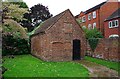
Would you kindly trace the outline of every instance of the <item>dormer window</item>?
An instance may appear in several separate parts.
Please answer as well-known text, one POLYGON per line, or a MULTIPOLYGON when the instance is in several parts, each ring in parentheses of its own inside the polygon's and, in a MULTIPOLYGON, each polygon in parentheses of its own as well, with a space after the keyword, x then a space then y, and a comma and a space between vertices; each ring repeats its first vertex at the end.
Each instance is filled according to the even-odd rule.
POLYGON ((97 18, 96 17, 96 11, 94 11, 93 14, 93 19, 97 18))
POLYGON ((120 26, 119 25, 119 24, 118 20, 112 20, 114 21, 110 21, 109 24, 109 28, 112 28, 120 26))

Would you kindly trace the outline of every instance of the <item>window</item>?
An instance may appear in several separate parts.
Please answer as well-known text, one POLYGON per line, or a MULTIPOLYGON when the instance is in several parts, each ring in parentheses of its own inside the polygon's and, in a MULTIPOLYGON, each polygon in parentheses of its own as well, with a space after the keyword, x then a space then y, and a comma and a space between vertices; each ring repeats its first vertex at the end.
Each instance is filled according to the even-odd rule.
POLYGON ((83 29, 86 29, 86 26, 82 26, 83 29))
POLYGON ((115 34, 111 35, 110 34, 109 38, 119 38, 119 35, 115 34))
POLYGON ((110 21, 109 24, 109 28, 112 28, 120 26, 119 25, 119 21, 117 20, 112 20, 114 21, 110 21))
POLYGON ((96 18, 96 11, 94 11, 93 14, 93 19, 96 18))
POLYGON ((112 28, 112 21, 110 21, 109 24, 109 28, 112 28))
POLYGON ((82 22, 85 22, 86 20, 84 15, 82 18, 82 22))
POLYGON ((93 23, 93 29, 96 28, 96 23, 93 23))
POLYGON ((80 19, 76 19, 76 21, 80 24, 82 21, 81 17, 80 19))
POLYGON ((115 27, 115 21, 112 21, 112 27, 115 27))
POLYGON ((89 14, 88 15, 88 20, 91 20, 91 15, 92 17, 91 13, 89 14))
POLYGON ((115 20, 115 27, 118 27, 119 25, 119 21, 117 20, 115 20))
POLYGON ((88 26, 89 31, 90 30, 92 29, 92 25, 90 23, 88 26))

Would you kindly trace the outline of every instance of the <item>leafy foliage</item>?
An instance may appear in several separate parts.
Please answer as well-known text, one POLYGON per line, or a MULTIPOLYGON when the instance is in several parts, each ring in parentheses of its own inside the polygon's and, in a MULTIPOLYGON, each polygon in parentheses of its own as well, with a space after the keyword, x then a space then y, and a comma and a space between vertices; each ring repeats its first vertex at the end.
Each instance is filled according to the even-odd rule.
POLYGON ((92 39, 88 39, 89 44, 92 50, 93 51, 94 51, 98 44, 99 39, 95 38, 90 38, 92 39))
POLYGON ((24 2, 11 2, 9 3, 19 5, 19 8, 28 8, 27 4, 24 2))
POLYGON ((42 22, 46 20, 51 17, 52 17, 52 13, 51 15, 48 9, 48 7, 46 7, 41 4, 36 4, 38 5, 34 5, 34 6, 30 8, 29 13, 25 13, 24 16, 25 19, 21 21, 21 25, 28 28, 28 31, 31 31, 36 27, 42 22))
POLYGON ((22 2, 4 2, 2 3, 3 9, 3 19, 12 19, 18 22, 21 22, 19 21, 23 20, 23 14, 28 12, 28 9, 26 3, 22 2))
POLYGON ((2 30, 4 34, 9 35, 7 34, 12 35, 15 37, 24 38, 24 39, 28 38, 25 28, 24 28, 19 24, 15 21, 13 20, 8 19, 4 20, 4 22, 2 28, 3 26, 3 30, 2 30))
POLYGON ((6 2, 23 2, 23 0, 3 0, 6 2))
POLYGON ((88 39, 89 44, 93 52, 97 46, 99 39, 99 38, 103 38, 103 37, 102 33, 97 30, 97 28, 92 29, 90 30, 86 28, 83 28, 84 31, 86 36, 86 39, 88 39))
POLYGON ((3 41, 2 39, 2 54, 3 56, 10 55, 15 55, 28 54, 30 51, 30 47, 27 40, 19 38, 16 38, 11 35, 4 35, 3 33, 2 37, 3 41))
POLYGON ((26 7, 24 3, 22 2, 15 2, 17 3, 11 2, 3 2, 3 22, 2 39, 3 39, 2 42, 2 55, 15 55, 26 54, 30 52, 30 47, 28 41, 28 37, 26 31, 26 29, 21 26, 18 22, 22 20, 23 18, 23 14, 27 12, 28 8, 24 8, 26 7))
POLYGON ((87 39, 92 38, 103 38, 103 37, 102 33, 97 30, 96 28, 94 29, 88 30, 90 29, 83 28, 84 31, 87 39))
POLYGON ((76 19, 76 20, 79 24, 83 21, 81 19, 76 19))

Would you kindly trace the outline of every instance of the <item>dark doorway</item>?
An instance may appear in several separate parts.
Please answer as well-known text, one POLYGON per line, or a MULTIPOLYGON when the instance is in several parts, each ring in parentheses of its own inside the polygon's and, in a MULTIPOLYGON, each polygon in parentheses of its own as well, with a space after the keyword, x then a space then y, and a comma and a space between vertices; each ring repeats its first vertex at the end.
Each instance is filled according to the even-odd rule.
POLYGON ((80 56, 81 48, 80 50, 81 47, 80 40, 76 40, 78 39, 74 40, 73 41, 73 60, 80 60, 80 56))

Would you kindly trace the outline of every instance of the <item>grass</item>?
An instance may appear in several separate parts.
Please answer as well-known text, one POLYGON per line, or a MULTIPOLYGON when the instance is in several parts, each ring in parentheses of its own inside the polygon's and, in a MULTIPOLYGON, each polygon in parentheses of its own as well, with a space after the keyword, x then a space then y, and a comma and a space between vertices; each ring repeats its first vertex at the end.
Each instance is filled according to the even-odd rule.
POLYGON ((119 71, 120 69, 119 70, 120 63, 116 62, 113 62, 100 59, 90 57, 86 56, 85 59, 86 60, 91 61, 89 62, 94 62, 94 63, 102 65, 107 67, 111 69, 113 69, 117 71, 119 71))
POLYGON ((88 77, 88 73, 89 74, 88 70, 81 65, 82 64, 71 62, 49 62, 41 61, 41 60, 34 57, 30 55, 21 55, 19 56, 15 56, 15 58, 14 59, 6 57, 4 57, 2 58, 6 61, 3 64, 4 67, 8 69, 3 75, 5 77, 88 77))

